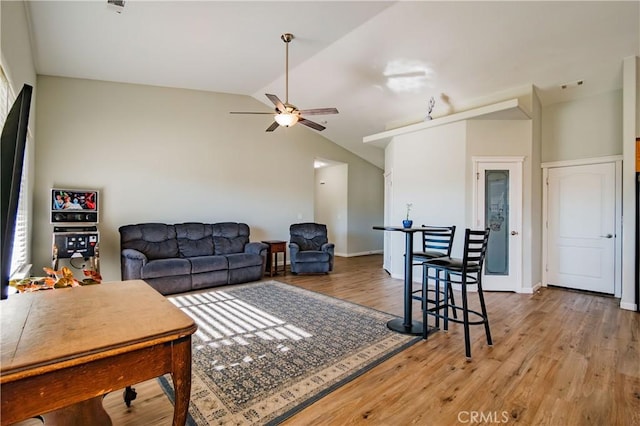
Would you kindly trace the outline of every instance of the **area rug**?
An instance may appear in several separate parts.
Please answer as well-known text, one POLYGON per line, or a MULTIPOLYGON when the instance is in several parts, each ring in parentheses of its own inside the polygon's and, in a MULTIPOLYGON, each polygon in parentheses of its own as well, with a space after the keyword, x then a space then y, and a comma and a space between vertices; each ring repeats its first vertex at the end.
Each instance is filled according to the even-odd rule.
MULTIPOLYGON (((168 297, 172 302, 195 320, 199 328, 192 338, 192 384, 188 425, 274 425, 279 423, 395 354, 420 340, 419 337, 403 335, 389 330, 385 323, 396 316, 359 305, 275 281, 265 281, 187 295, 168 297)), ((162 387, 173 403, 174 397, 171 379, 169 375, 159 378, 162 387)))

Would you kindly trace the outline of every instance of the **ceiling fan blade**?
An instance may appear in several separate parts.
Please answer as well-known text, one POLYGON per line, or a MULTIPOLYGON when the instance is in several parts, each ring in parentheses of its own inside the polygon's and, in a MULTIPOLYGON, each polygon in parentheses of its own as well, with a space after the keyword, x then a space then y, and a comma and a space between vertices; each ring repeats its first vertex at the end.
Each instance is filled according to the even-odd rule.
POLYGON ((337 114, 339 113, 337 109, 335 108, 315 108, 317 109, 300 110, 299 113, 303 115, 320 115, 337 114))
POLYGON ((279 112, 285 112, 286 110, 285 106, 277 96, 272 94, 265 94, 269 100, 271 100, 274 105, 275 105, 279 112))
POLYGON ((270 115, 274 115, 274 112, 230 112, 230 114, 253 114, 270 115))
POLYGON ((327 128, 317 123, 307 119, 300 117, 298 121, 299 123, 316 130, 321 131, 327 128))
POLYGON ((275 130, 275 129, 279 127, 279 125, 278 123, 274 121, 266 130, 266 132, 271 132, 275 130))

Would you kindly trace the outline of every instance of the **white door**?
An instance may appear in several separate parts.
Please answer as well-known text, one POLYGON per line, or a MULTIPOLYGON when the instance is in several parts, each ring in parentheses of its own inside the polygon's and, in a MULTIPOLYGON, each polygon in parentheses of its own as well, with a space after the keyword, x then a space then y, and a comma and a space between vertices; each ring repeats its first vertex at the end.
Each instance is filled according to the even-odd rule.
POLYGON ((601 163, 566 167, 550 168, 548 172, 548 214, 547 283, 563 287, 613 294, 615 287, 615 193, 615 163, 601 163))
POLYGON ((521 279, 522 257, 522 158, 516 159, 505 158, 500 161, 493 161, 475 160, 476 182, 476 211, 475 229, 490 228, 489 243, 485 260, 483 278, 483 289, 491 291, 520 291, 522 287, 521 279))

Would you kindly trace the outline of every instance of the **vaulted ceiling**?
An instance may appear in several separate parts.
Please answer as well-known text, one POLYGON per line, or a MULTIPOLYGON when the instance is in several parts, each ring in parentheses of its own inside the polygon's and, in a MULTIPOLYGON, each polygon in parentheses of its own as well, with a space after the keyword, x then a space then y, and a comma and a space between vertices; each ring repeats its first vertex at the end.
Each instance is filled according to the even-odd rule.
MULTIPOLYGON (((285 97, 285 46, 279 36, 287 31, 295 36, 289 47, 289 101, 300 108, 337 107, 340 114, 312 117, 327 126, 322 135, 382 168, 384 155, 381 148, 362 143, 363 137, 425 118, 430 97, 435 99, 434 117, 474 106, 480 99, 534 85, 544 106, 622 87, 622 58, 640 54, 640 3, 633 1, 616 2, 568 1, 536 2, 328 1, 126 1, 124 9, 108 5, 106 1, 26 1, 37 74, 182 88, 248 95, 265 104, 264 112, 274 108, 264 93, 285 97)), ((243 121, 260 133, 273 121, 270 116, 254 115, 243 121)))

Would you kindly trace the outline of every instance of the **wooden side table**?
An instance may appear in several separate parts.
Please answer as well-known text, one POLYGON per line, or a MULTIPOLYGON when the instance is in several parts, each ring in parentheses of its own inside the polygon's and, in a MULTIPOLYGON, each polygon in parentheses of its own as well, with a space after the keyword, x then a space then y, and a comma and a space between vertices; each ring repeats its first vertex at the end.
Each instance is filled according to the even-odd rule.
POLYGON ((271 277, 279 272, 277 258, 277 253, 283 253, 284 257, 283 263, 282 270, 283 275, 286 275, 286 241, 276 240, 267 240, 262 242, 268 245, 267 264, 266 272, 269 272, 269 276, 271 277))

